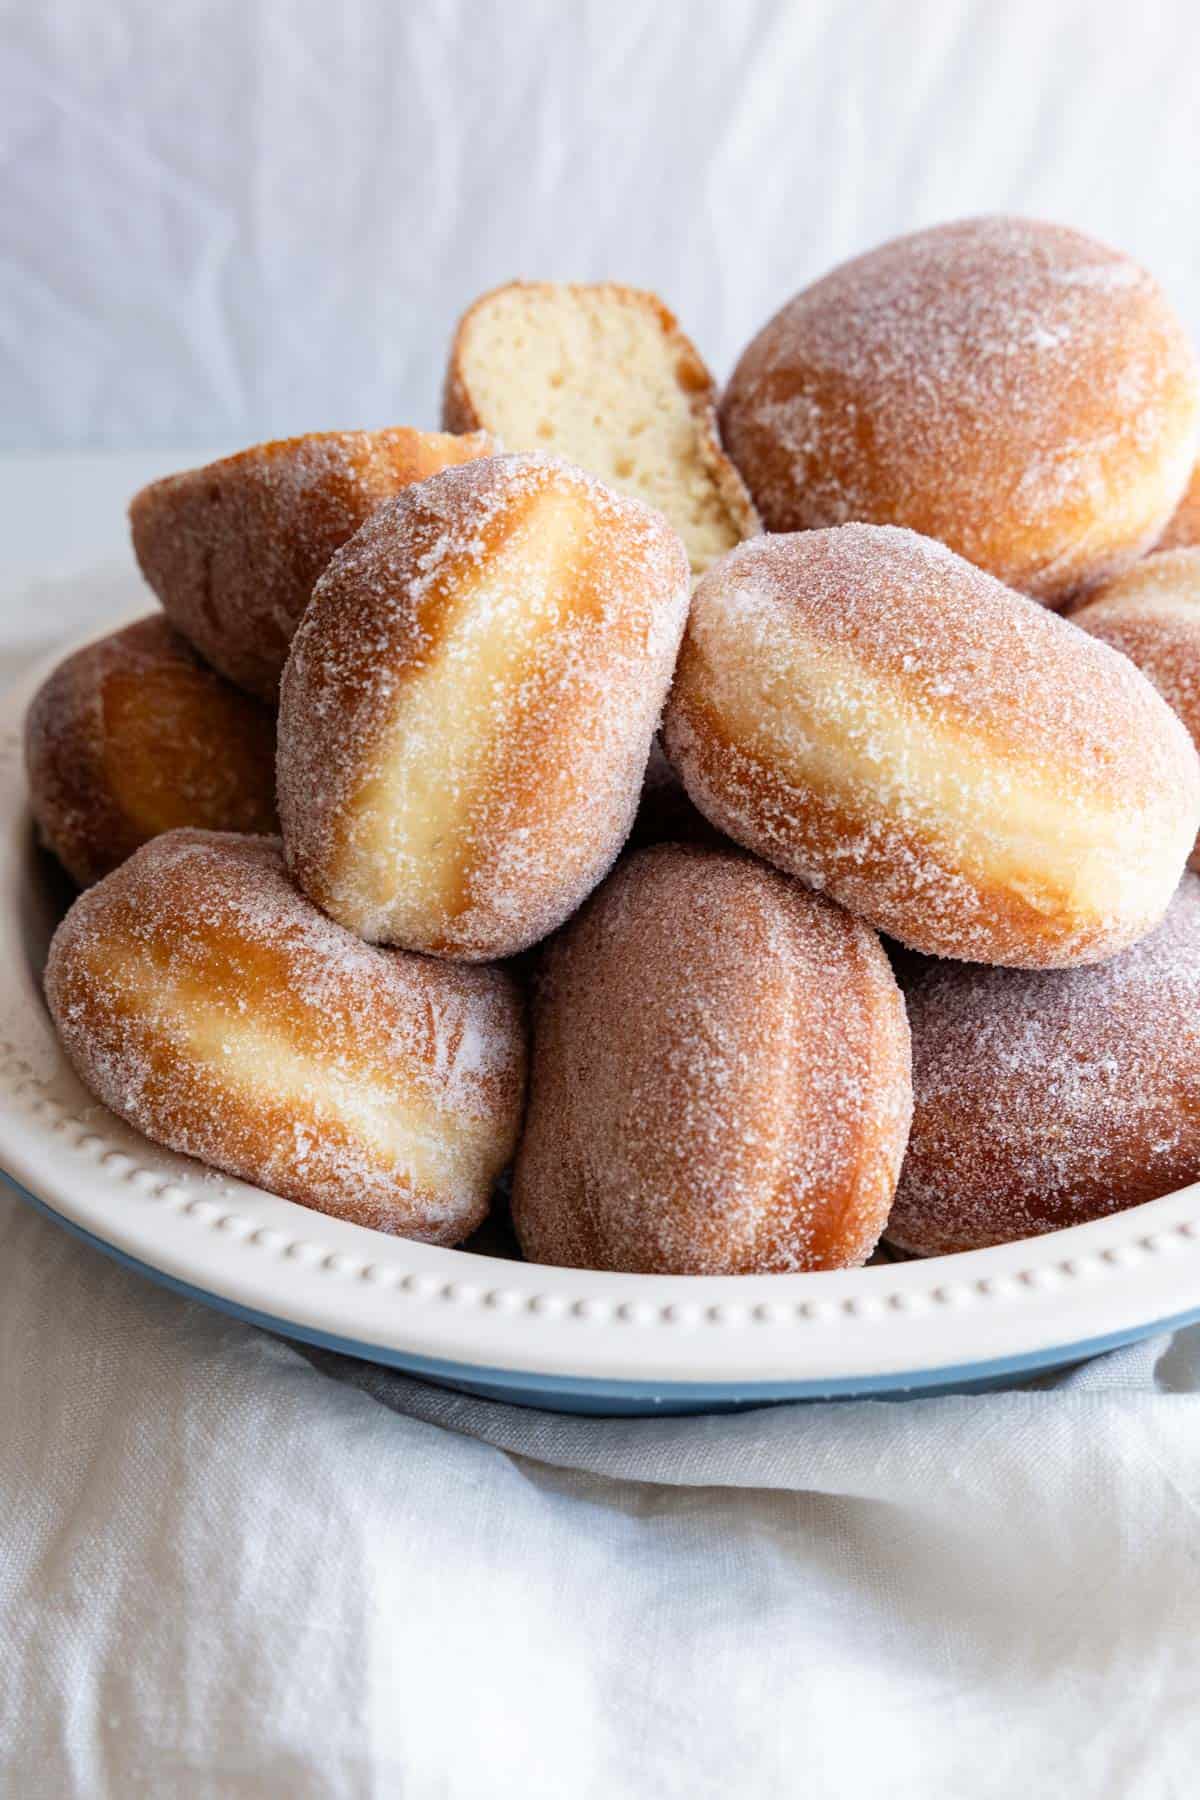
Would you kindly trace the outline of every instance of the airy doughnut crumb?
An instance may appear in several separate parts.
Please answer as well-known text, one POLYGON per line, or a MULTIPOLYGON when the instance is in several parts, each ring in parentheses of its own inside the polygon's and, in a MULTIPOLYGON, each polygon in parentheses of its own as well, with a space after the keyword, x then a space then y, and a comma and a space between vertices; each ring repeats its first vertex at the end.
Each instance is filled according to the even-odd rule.
POLYGON ((886 1235, 891 1243, 916 1254, 935 1255, 1000 1243, 1073 1225, 1173 1191, 1200 1177, 1200 878, 1188 873, 1157 930, 1109 962, 1091 968, 1037 973, 947 965, 929 969, 906 989, 913 1044, 915 1107, 908 1152, 886 1235))
POLYGON ((717 430, 714 379, 673 315, 656 295, 614 283, 582 284, 515 282, 481 296, 459 321, 445 383, 444 420, 450 430, 490 429, 510 451, 550 451, 584 468, 614 488, 661 510, 681 535, 697 576, 741 540, 762 528, 742 478, 722 450, 717 430))
POLYGON ((497 969, 462 968, 366 945, 311 906, 289 881, 278 840, 188 830, 159 836, 75 902, 54 937, 45 974, 46 997, 65 1049, 85 1085, 97 1098, 151 1139, 303 1204, 380 1230, 443 1245, 460 1242, 487 1213, 491 1186, 515 1147, 523 1097, 525 1048, 521 996, 510 975, 497 969))

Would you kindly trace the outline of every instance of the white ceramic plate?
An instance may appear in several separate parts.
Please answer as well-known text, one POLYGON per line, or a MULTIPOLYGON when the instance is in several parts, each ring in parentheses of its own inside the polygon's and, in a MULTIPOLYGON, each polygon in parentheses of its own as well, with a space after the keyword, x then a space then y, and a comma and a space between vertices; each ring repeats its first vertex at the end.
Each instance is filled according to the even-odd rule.
POLYGON ((20 727, 27 700, 50 666, 45 664, 0 703, 0 1168, 27 1198, 110 1254, 170 1285, 279 1331, 473 1391, 565 1410, 608 1412, 691 1411, 785 1399, 983 1386, 1020 1370, 1055 1366, 1200 1316, 1200 1185, 1103 1220, 1025 1242, 952 1257, 825 1274, 727 1278, 625 1276, 541 1267, 486 1254, 417 1245, 323 1216, 157 1148, 89 1098, 59 1050, 39 988, 46 947, 67 895, 49 859, 36 850, 24 796, 20 727))

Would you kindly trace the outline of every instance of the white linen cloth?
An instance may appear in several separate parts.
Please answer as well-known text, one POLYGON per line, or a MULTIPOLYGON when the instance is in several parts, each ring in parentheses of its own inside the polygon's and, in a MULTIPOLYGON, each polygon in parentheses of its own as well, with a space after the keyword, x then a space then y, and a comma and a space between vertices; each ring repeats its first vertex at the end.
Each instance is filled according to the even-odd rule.
MULTIPOLYGON (((242 1800, 709 1800, 930 1800, 1190 1800, 1196 1789, 1200 1469, 1200 1330, 1134 1348, 1018 1391, 960 1398, 795 1406, 695 1420, 601 1421, 554 1416, 458 1396, 364 1365, 300 1350, 162 1291, 81 1245, 4 1190, 0 1194, 0 1794, 7 1800, 242 1800)), ((116 499, 156 470, 159 458, 0 460, 0 487, 13 501, 0 603, 0 669, 11 674, 36 643, 137 602, 116 499)))
POLYGON ((1196 1793, 1200 1339, 1195 1331, 1105 1358, 1043 1390, 901 1402, 791 1406, 711 1419, 603 1421, 557 1417, 452 1395, 383 1371, 306 1355, 122 1271, 13 1199, 0 1207, 0 1792, 25 1800, 172 1795, 189 1800, 318 1800, 401 1795, 466 1800, 773 1800, 777 1797, 991 1800, 1182 1800, 1196 1793))

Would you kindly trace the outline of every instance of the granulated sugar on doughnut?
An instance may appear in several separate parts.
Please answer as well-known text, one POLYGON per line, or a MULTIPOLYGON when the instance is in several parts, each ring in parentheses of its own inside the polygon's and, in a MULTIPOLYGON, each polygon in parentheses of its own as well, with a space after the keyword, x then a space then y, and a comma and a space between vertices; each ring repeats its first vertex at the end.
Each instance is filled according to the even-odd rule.
POLYGON ((853 525, 827 531, 763 537, 732 553, 698 585, 663 729, 665 747, 696 805, 727 835, 830 895, 902 943, 927 954, 1028 967, 1066 966, 1111 957, 1161 919, 1200 825, 1200 763, 1183 727, 1131 662, 932 541, 895 528, 853 525))
POLYGON ((276 830, 274 795, 275 727, 271 711, 212 671, 161 615, 151 615, 66 657, 38 689, 25 720, 25 756, 30 805, 42 840, 81 887, 100 878, 156 834, 182 826, 253 832, 276 830))
POLYGON ((971 1249, 1071 1226, 1173 1191, 1200 1177, 1200 879, 1188 873, 1157 930, 1113 960, 1093 968, 1037 973, 955 966, 934 967, 906 991, 913 1041, 915 1105, 911 1137, 886 1237, 904 1250, 926 1256, 971 1249))
POLYGON ((669 845, 645 850, 625 861, 544 953, 535 1004, 529 1111, 514 1174, 513 1219, 523 1251, 531 1261, 629 1272, 719 1274, 840 1268, 867 1260, 887 1216, 904 1148, 911 1106, 909 1043, 903 1002, 875 933, 832 903, 738 852, 669 845))
POLYGON ((743 474, 769 531, 784 532, 861 521, 904 526, 938 539, 1010 585, 1052 605, 1129 565, 1159 538, 1188 482, 1200 429, 1200 375, 1186 331, 1156 282, 1131 259, 1075 231, 1029 220, 999 217, 970 220, 905 236, 848 262, 793 298, 745 350, 721 402, 725 446, 743 474))
POLYGON ((1184 547, 1200 546, 1200 463, 1196 464, 1186 491, 1157 546, 1163 550, 1184 547))
POLYGON ((556 459, 505 455, 447 471, 387 503, 337 556, 319 583, 296 639, 282 686, 279 731, 279 806, 289 864, 304 890, 332 916, 370 941, 474 960, 507 957, 539 940, 568 918, 613 862, 629 830, 686 614, 690 579, 684 546, 662 516, 556 459))
MULTIPOLYGON (((1073 623, 1127 655, 1155 686, 1186 726, 1195 744, 1200 745, 1200 551, 1200 547, 1155 553, 1107 587, 1071 616, 1073 623)), ((1190 858, 1194 867, 1200 854, 1199 844, 1190 858)))
POLYGON ((460 1242, 481 1223, 495 1178, 514 1150, 523 1099, 525 1047, 521 997, 510 976, 499 970, 464 968, 366 946, 307 902, 288 879, 277 840, 180 830, 157 838, 74 904, 53 940, 46 972, 46 996, 65 1049, 83 1082, 97 1098, 151 1139, 305 1205, 380 1230, 442 1245, 460 1242))
POLYGON ((273 703, 291 638, 318 579, 334 553, 383 501, 442 468, 492 454, 497 445, 484 433, 462 436, 397 428, 373 432, 323 432, 259 445, 205 467, 162 478, 140 491, 129 506, 133 543, 140 569, 172 622, 214 667, 251 693, 273 703))
POLYGON ((445 383, 444 422, 453 431, 487 428, 510 450, 553 452, 584 468, 608 484, 663 511, 683 539, 696 575, 761 526, 744 482, 721 447, 717 429, 714 379, 673 315, 656 295, 610 282, 593 285, 516 281, 482 296, 459 321, 445 383))

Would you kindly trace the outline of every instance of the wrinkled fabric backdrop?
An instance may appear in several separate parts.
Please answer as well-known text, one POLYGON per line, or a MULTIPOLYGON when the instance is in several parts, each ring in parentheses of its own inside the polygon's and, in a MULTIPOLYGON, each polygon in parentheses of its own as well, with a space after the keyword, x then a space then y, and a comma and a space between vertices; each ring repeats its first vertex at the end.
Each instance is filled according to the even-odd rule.
POLYGON ((17 448, 231 444, 298 430, 433 421, 451 324, 478 291, 514 277, 615 278, 660 289, 723 379, 744 341, 788 295, 837 261, 894 233, 981 211, 1011 209, 1070 222, 1122 245, 1155 269, 1200 331, 1195 184, 1200 161, 1200 9, 1189 1, 1003 0, 377 0, 7 0, 0 116, 4 198, 0 228, 0 443, 17 448))
MULTIPOLYGON (((783 1408, 716 1420, 593 1422, 520 1412, 296 1349, 153 1288, 89 1251, 0 1193, 0 1793, 28 1800, 133 1796, 579 1800, 889 1796, 889 1800, 1180 1800, 1195 1793, 1200 1480, 1200 1332, 1150 1343, 1021 1390, 982 1397, 783 1408)), ((726 0, 413 0, 405 4, 12 0, 0 13, 0 446, 17 453, 0 461, 0 674, 135 598, 121 509, 133 486, 203 453, 305 428, 435 422, 444 351, 456 314, 481 289, 514 276, 615 277, 661 289, 722 376, 747 337, 796 286, 876 239, 947 217, 1006 208, 1066 220, 1125 246, 1158 271, 1199 333, 1200 7, 1061 3, 773 4, 726 0)))

